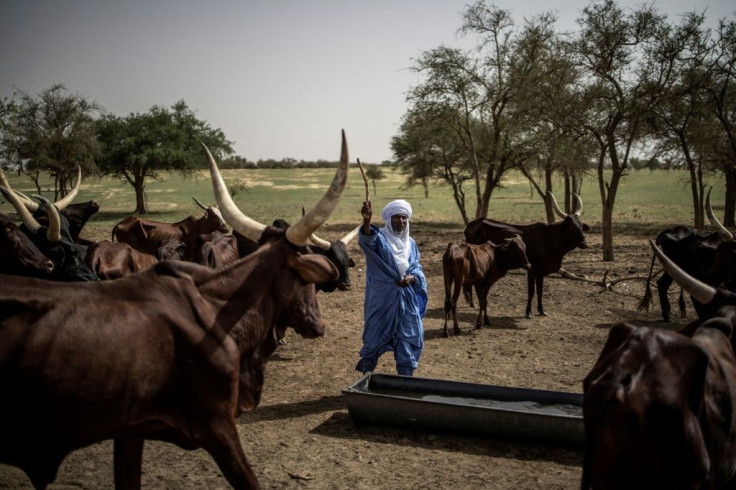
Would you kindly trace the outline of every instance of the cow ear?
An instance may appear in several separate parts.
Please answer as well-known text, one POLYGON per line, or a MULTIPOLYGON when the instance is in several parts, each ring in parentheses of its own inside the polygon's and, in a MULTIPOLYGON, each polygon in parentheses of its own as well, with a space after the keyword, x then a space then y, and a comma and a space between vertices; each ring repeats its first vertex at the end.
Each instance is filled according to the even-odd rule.
POLYGON ((288 265, 296 270, 304 281, 317 284, 338 279, 339 275, 338 271, 334 264, 321 254, 296 254, 290 255, 287 261, 288 265))
POLYGON ((637 327, 627 323, 617 323, 610 329, 608 337, 604 346, 596 362, 588 375, 584 378, 584 391, 586 391, 589 385, 598 375, 598 367, 601 363, 605 359, 621 345, 622 345, 631 334, 637 327))
POLYGON ((681 375, 683 382, 683 387, 688 391, 686 393, 688 405, 695 416, 699 417, 704 399, 705 383, 709 360, 708 356, 704 350, 694 342, 690 342, 687 348, 678 353, 678 359, 677 364, 681 371, 681 375))

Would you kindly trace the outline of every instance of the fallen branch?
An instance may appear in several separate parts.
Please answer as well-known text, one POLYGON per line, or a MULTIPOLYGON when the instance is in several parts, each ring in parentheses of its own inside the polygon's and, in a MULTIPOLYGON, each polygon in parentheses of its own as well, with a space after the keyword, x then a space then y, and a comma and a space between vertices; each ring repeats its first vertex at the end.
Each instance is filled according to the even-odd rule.
MULTIPOLYGON (((645 281, 650 278, 646 276, 636 276, 636 275, 613 279, 609 275, 610 270, 606 270, 600 280, 589 279, 587 276, 574 274, 562 268, 558 271, 562 278, 595 284, 601 287, 605 290, 612 291, 614 286, 622 282, 637 280, 641 280, 645 281)), ((657 271, 653 276, 659 273, 661 271, 657 271)))

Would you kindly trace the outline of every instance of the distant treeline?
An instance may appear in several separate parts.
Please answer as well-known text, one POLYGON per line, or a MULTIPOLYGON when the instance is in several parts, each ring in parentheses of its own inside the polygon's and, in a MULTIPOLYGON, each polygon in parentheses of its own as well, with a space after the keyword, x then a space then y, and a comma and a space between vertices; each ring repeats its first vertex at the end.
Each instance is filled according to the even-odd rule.
MULTIPOLYGON (((235 156, 222 159, 219 163, 220 168, 227 169, 253 169, 257 168, 266 169, 312 168, 337 168, 339 161, 334 161, 321 160, 312 161, 298 160, 291 158, 285 158, 280 160, 270 159, 261 159, 256 162, 248 160, 245 158, 237 155, 235 156)), ((378 165, 387 166, 398 166, 397 162, 385 161, 378 165)), ((363 162, 366 166, 372 163, 363 162)))

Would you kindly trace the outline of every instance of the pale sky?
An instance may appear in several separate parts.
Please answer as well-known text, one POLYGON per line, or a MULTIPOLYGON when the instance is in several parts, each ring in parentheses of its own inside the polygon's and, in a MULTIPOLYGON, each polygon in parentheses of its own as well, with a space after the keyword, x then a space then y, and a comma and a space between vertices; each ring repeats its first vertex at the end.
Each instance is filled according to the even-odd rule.
MULTIPOLYGON (((235 153, 251 160, 293 158, 299 160, 338 159, 340 130, 345 128, 352 161, 375 163, 394 158, 389 145, 407 108, 404 95, 417 80, 409 69, 414 57, 443 44, 457 47, 462 41, 456 35, 467 0, 201 0, 0 0, 0 97, 10 97, 16 88, 35 95, 57 82, 119 116, 148 111, 152 105, 169 106, 181 99, 213 127, 221 129, 234 144, 235 153)), ((557 14, 560 29, 577 29, 575 22, 587 0, 495 0, 496 6, 511 10, 518 26, 524 19, 550 10, 557 14)), ((707 9, 709 23, 735 14, 734 0, 663 0, 654 4, 678 24, 682 13, 707 9)), ((635 7, 643 3, 639 1, 619 0, 619 5, 635 7)))

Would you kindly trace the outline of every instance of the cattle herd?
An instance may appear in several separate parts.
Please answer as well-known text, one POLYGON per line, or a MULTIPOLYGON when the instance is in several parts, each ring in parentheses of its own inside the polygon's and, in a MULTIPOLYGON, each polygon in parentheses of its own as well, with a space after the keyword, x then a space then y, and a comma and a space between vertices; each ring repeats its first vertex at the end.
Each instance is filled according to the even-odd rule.
MULTIPOLYGON (((19 221, 0 213, 0 383, 5 393, 0 408, 0 463, 22 468, 35 488, 47 488, 68 453, 103 440, 113 440, 115 488, 140 488, 144 440, 165 440, 186 449, 205 448, 233 488, 258 488, 258 481, 242 449, 235 418, 259 405, 267 361, 281 343, 288 326, 307 339, 325 334, 315 293, 349 290, 352 261, 346 248, 360 227, 331 243, 315 234, 338 204, 347 179, 348 151, 343 133, 340 164, 323 198, 293 226, 277 218, 269 227, 247 216, 233 203, 215 161, 205 146, 216 207, 196 202, 205 215, 169 224, 132 216, 115 225, 110 239, 92 243, 79 237, 86 222, 100 207, 96 201, 74 204, 82 174, 68 197, 53 203, 40 196, 26 196, 12 189, 0 169, 0 193, 15 208, 19 221)), ((705 204, 715 233, 680 226, 665 230, 651 242, 653 256, 641 309, 650 308, 650 281, 657 260, 665 270, 656 282, 664 321, 671 317, 666 291, 674 280, 690 297, 699 318, 677 332, 622 323, 612 326, 598 359, 583 382, 583 418, 585 430, 582 488, 715 488, 736 486, 736 338, 736 240, 712 213, 709 194, 705 204)), ((567 252, 587 247, 581 200, 576 194, 574 211, 564 214, 550 192, 549 203, 562 220, 558 223, 511 224, 482 217, 466 225, 464 241, 449 244, 441 260, 445 287, 444 337, 451 317, 455 335, 460 333, 456 310, 461 291, 470 306, 479 301, 475 329, 489 324, 488 298, 491 287, 513 269, 527 269, 527 318, 532 318, 532 301, 537 292, 536 314, 545 315, 542 298, 544 277, 558 271, 567 252)))

